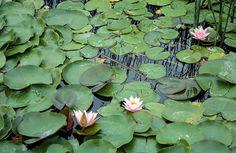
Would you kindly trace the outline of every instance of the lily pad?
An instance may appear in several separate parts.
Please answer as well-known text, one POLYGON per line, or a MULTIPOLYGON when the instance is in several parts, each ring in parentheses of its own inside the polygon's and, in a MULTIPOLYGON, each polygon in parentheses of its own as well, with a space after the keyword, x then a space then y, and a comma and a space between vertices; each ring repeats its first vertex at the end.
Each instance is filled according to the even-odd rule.
POLYGON ((185 50, 178 52, 176 55, 177 59, 183 62, 188 63, 194 63, 198 62, 201 58, 202 57, 200 52, 195 52, 192 50, 185 50))
POLYGON ((184 122, 193 124, 197 124, 200 121, 203 114, 203 107, 197 106, 192 105, 190 102, 179 102, 171 100, 167 100, 169 101, 165 101, 165 106, 166 106, 163 112, 162 113, 162 117, 173 122, 184 122))
POLYGON ((151 49, 146 50, 145 54, 149 59, 154 60, 163 60, 169 57, 170 56, 170 52, 164 51, 165 49, 161 47, 152 47, 154 48, 149 48, 151 49))
POLYGON ((157 133, 156 140, 157 138, 158 143, 163 144, 176 144, 180 139, 184 139, 185 140, 190 144, 194 144, 194 143, 204 139, 204 138, 199 128, 191 124, 185 123, 170 123, 172 124, 168 124, 159 130, 157 133))
POLYGON ((111 68, 111 67, 108 66, 103 64, 97 64, 99 65, 95 65, 86 70, 80 77, 80 82, 82 85, 89 86, 93 86, 98 85, 102 83, 108 82, 110 79, 111 81, 111 79, 113 72, 111 68))
POLYGON ((105 153, 116 153, 116 149, 112 144, 107 141, 105 141, 101 139, 92 139, 94 140, 89 140, 85 142, 81 145, 79 147, 78 152, 90 152, 103 153, 107 152, 105 153))
POLYGON ((206 141, 207 140, 214 140, 226 145, 227 146, 228 146, 232 143, 233 137, 230 131, 226 126, 219 122, 215 121, 207 121, 200 123, 198 126, 204 135, 206 141), (210 129, 212 130, 209 130, 210 129))
POLYGON ((191 149, 192 147, 192 152, 195 153, 201 153, 203 152, 214 153, 212 152, 217 153, 229 153, 231 152, 226 145, 223 144, 219 142, 215 141, 206 140, 202 140, 202 141, 197 142, 193 144, 192 143, 191 149))
POLYGON ((94 65, 96 65, 96 63, 91 61, 85 60, 79 60, 81 61, 76 61, 69 64, 63 69, 62 75, 65 81, 70 84, 79 84, 80 78, 81 75, 87 70, 94 65))
POLYGON ((103 135, 103 139, 109 142, 114 146, 117 148, 118 148, 125 144, 129 142, 133 139, 134 128, 134 124, 132 120, 123 115, 111 115, 113 116, 104 117, 99 119, 98 124, 102 125, 101 126, 101 134, 103 135))
POLYGON ((139 71, 143 72, 148 78, 153 79, 159 79, 165 76, 166 75, 166 71, 164 66, 163 65, 153 64, 141 64, 138 69, 139 69, 139 71))
POLYGON ((33 113, 24 114, 23 119, 17 127, 17 131, 21 134, 25 136, 32 137, 37 137, 44 138, 55 133, 56 132, 62 127, 66 125, 66 117, 63 115, 58 113, 52 112, 44 112, 42 113, 37 112, 33 113), (43 123, 45 124, 42 124, 43 123))
POLYGON ((66 25, 70 26, 73 29, 81 29, 87 25, 88 23, 88 19, 84 14, 79 11, 73 10, 55 9, 51 9, 50 11, 45 13, 44 16, 45 20, 48 26, 49 25, 62 25, 60 26, 66 25))
POLYGON ((13 69, 7 72, 4 76, 4 84, 8 86, 9 88, 14 89, 22 89, 30 85, 35 84, 51 84, 52 82, 52 80, 50 72, 46 70, 36 66, 31 65, 27 65, 25 66, 21 66, 13 69))

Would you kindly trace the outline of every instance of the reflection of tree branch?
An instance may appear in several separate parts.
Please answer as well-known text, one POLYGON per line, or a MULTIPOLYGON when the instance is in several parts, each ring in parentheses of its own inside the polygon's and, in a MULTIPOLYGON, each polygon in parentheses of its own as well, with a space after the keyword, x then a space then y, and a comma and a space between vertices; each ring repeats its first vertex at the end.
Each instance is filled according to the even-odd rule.
POLYGON ((124 64, 114 59, 112 59, 112 58, 101 53, 98 55, 101 56, 110 60, 116 63, 129 70, 131 70, 135 72, 136 73, 141 76, 146 77, 146 76, 134 68, 132 67, 127 66, 124 64))

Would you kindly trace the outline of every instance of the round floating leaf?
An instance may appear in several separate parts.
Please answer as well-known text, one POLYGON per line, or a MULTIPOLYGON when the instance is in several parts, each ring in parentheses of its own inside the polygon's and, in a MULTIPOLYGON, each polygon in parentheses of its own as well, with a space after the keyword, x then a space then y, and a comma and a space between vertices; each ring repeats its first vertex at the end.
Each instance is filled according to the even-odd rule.
POLYGON ((57 8, 61 9, 76 10, 82 10, 84 8, 84 4, 81 2, 66 1, 62 2, 57 5, 57 8))
POLYGON ((224 59, 218 59, 206 62, 205 64, 200 67, 199 72, 201 74, 209 74, 216 75, 224 80, 225 80, 231 83, 236 84, 236 67, 235 60, 230 60, 226 59, 222 58, 224 59))
POLYGON ((94 86, 99 84, 104 83, 110 80, 112 76, 113 72, 111 68, 109 66, 102 64, 97 64, 99 65, 95 65, 86 70, 81 76, 80 78, 80 82, 82 85, 89 86, 94 86))
POLYGON ((123 89, 123 85, 117 84, 111 83, 113 84, 108 84, 106 85, 101 89, 97 92, 96 93, 102 96, 107 97, 112 97, 117 93, 123 89))
POLYGON ((227 38, 224 40, 225 44, 226 44, 231 47, 236 48, 236 39, 233 39, 227 38))
POLYGON ((0 152, 3 153, 16 153, 23 152, 27 151, 27 147, 26 149, 25 145, 18 143, 14 143, 10 141, 3 141, 1 142, 0 143, 0 152))
POLYGON ((79 84, 80 78, 81 75, 87 70, 94 65, 96 65, 96 63, 91 61, 85 60, 79 60, 81 61, 76 61, 69 64, 64 68, 62 74, 65 81, 70 84, 79 84))
POLYGON ((226 145, 223 144, 219 142, 215 141, 205 140, 203 140, 195 143, 191 146, 192 150, 192 153, 201 153, 205 152, 210 153, 231 153, 231 152, 226 145))
POLYGON ((96 34, 91 35, 88 39, 88 43, 92 46, 100 48, 100 47, 105 48, 109 48, 115 45, 116 44, 116 40, 114 38, 100 35, 96 34))
POLYGON ((98 54, 99 50, 96 48, 89 45, 86 46, 79 50, 81 56, 87 58, 93 58, 98 54))
POLYGON ((165 67, 163 65, 153 64, 141 64, 138 69, 148 77, 148 78, 153 79, 159 79, 165 76, 166 74, 165 67))
POLYGON ((32 112, 43 111, 51 107, 52 106, 52 102, 51 100, 53 95, 56 91, 57 90, 53 87, 48 85, 33 85, 28 88, 24 90, 18 91, 14 91, 10 92, 8 97, 7 102, 10 106, 14 108, 24 107, 26 107, 19 111, 23 112, 21 113, 32 112))
POLYGON ((160 47, 154 47, 152 48, 151 48, 147 50, 146 50, 145 54, 149 59, 154 60, 163 60, 169 57, 170 56, 170 52, 166 52, 165 53, 164 48, 160 47))
POLYGON ((183 102, 179 102, 171 100, 169 100, 165 102, 165 106, 166 106, 163 112, 162 113, 162 117, 163 117, 168 120, 174 122, 182 122, 193 123, 195 124, 199 122, 200 121, 203 114, 203 107, 197 106, 195 106, 190 103, 183 102))
POLYGON ((232 121, 236 120, 236 104, 235 100, 227 98, 221 97, 210 97, 212 98, 208 98, 203 104, 204 109, 205 107, 204 114, 207 115, 213 115, 217 114, 221 112, 222 116, 227 120, 232 121))
POLYGON ((170 4, 172 1, 173 0, 157 0, 159 1, 155 0, 146 0, 147 3, 151 5, 162 6, 170 4))
POLYGON ((163 78, 159 80, 159 90, 168 97, 175 100, 184 100, 192 98, 196 96, 200 93, 201 89, 198 85, 194 80, 186 79, 182 79, 170 78, 166 77, 168 78, 163 78))
POLYGON ((123 83, 127 78, 127 73, 126 75, 127 72, 122 68, 116 67, 112 67, 113 72, 112 79, 112 83, 123 83))
POLYGON ((215 76, 208 74, 201 74, 197 76, 196 79, 197 82, 202 89, 206 91, 206 90, 210 89, 210 92, 212 96, 224 96, 229 92, 230 88, 231 87, 229 83, 215 76))
POLYGON ((44 14, 43 13, 47 25, 60 25, 62 26, 67 25, 71 27, 73 29, 81 29, 87 25, 88 23, 88 19, 84 14, 79 11, 73 10, 56 9, 52 9, 44 14))
POLYGON ((72 84, 74 85, 69 85, 64 87, 60 89, 56 95, 54 95, 53 101, 55 106, 56 104, 60 110, 61 109, 62 109, 65 104, 69 107, 74 109, 83 111, 88 109, 91 105, 93 100, 93 95, 90 89, 86 87, 78 85, 72 84))
POLYGON ((110 5, 109 1, 105 0, 90 0, 92 1, 88 1, 85 5, 85 9, 89 11, 95 10, 96 9, 101 12, 106 11, 111 9, 111 3, 110 5))
POLYGON ((0 68, 1 68, 5 65, 6 59, 6 58, 3 52, 0 52, 0 68))
POLYGON ((26 65, 28 66, 23 66, 17 67, 7 72, 4 76, 4 84, 8 86, 9 88, 14 89, 21 89, 33 84, 51 84, 52 82, 52 80, 50 72, 46 70, 36 66, 30 65, 26 65))
POLYGON ((96 153, 94 152, 99 153, 116 153, 116 148, 109 143, 109 141, 105 141, 101 139, 92 139, 94 140, 89 140, 85 142, 81 145, 80 144, 78 152, 84 153, 87 152, 96 153))
POLYGON ((162 37, 160 38, 170 40, 177 38, 179 34, 176 30, 172 29, 158 29, 158 31, 162 33, 162 37))
POLYGON ((123 113, 124 108, 120 106, 120 104, 115 103, 111 103, 103 107, 99 108, 98 112, 99 112, 100 115, 105 116, 120 115, 124 114, 123 113))
POLYGON ((162 128, 157 133, 156 140, 157 138, 158 143, 163 144, 176 144, 180 139, 184 139, 185 140, 190 144, 192 144, 201 140, 204 138, 200 130, 195 126, 191 124, 185 123, 170 123, 172 124, 168 124, 162 128))
POLYGON ((201 56, 202 58, 201 53, 197 52, 195 52, 192 50, 185 50, 178 52, 176 55, 177 59, 183 62, 188 63, 194 63, 198 62, 201 58, 201 56))
POLYGON ((120 55, 120 56, 124 55, 128 53, 130 53, 134 50, 134 46, 126 43, 121 45, 122 44, 117 43, 119 44, 117 44, 113 47, 111 48, 111 52, 115 53, 116 55, 120 55))
POLYGON ((17 125, 17 130, 19 133, 19 134, 30 137, 37 137, 44 138, 48 136, 53 134, 58 131, 61 127, 66 125, 66 117, 63 115, 58 113, 52 112, 44 112, 42 113, 36 112, 34 113, 29 113, 24 115, 22 120, 18 126, 17 125))
POLYGON ((146 42, 148 45, 155 46, 160 46, 160 41, 159 40, 161 39, 162 35, 162 33, 157 31, 151 31, 147 33, 146 33, 144 37, 145 44, 146 42))
POLYGON ((34 13, 34 6, 32 5, 24 5, 18 2, 13 2, 9 1, 3 4, 2 5, 0 9, 0 14, 3 15, 8 15, 17 14, 21 15, 24 14, 28 14, 33 15, 34 13))
POLYGON ((134 120, 136 124, 135 125, 135 132, 145 132, 151 127, 152 121, 153 120, 152 116, 149 112, 145 111, 139 111, 132 114, 134 120))
POLYGON ((161 10, 161 11, 165 16, 170 17, 178 17, 183 16, 185 15, 187 11, 184 5, 181 3, 175 2, 177 3, 172 3, 171 7, 170 5, 162 7, 161 10))
POLYGON ((99 119, 98 124, 100 124, 101 128, 101 134, 103 135, 103 139, 109 142, 114 146, 117 148, 118 148, 125 144, 129 142, 133 139, 134 128, 134 124, 132 120, 123 115, 115 115, 111 116, 105 117, 99 119))
POLYGON ((46 153, 50 153, 54 152, 61 153, 69 152, 69 150, 64 146, 60 144, 53 144, 51 145, 47 148, 47 149, 46 153))
POLYGON ((233 137, 230 131, 226 126, 219 122, 213 121, 207 121, 200 123, 198 126, 199 128, 202 132, 203 133, 206 140, 214 140, 220 142, 225 145, 228 146, 232 143, 233 137), (212 130, 209 130, 210 129, 212 130))
POLYGON ((127 153, 140 153, 138 152, 147 153, 157 153, 158 149, 158 146, 154 138, 148 137, 149 138, 141 137, 134 137, 132 141, 128 144, 123 147, 126 152, 127 153))
POLYGON ((158 103, 148 103, 145 105, 145 109, 146 107, 151 113, 153 115, 160 117, 162 117, 162 113, 165 109, 165 105, 158 103))

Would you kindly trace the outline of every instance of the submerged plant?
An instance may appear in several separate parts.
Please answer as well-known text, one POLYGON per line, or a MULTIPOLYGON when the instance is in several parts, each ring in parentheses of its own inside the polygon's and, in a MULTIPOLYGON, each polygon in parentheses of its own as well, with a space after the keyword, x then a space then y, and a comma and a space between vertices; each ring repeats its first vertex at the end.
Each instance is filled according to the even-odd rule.
POLYGON ((142 110, 143 105, 142 104, 143 101, 140 101, 140 98, 135 97, 134 99, 131 95, 129 99, 129 100, 125 98, 124 97, 125 102, 123 104, 124 108, 129 111, 132 112, 136 112, 140 110, 142 110))
POLYGON ((86 111, 83 112, 79 110, 80 111, 74 111, 75 116, 76 120, 77 123, 83 128, 91 126, 95 123, 97 119, 96 116, 97 118, 97 113, 92 112, 92 111, 87 113, 86 111))
POLYGON ((192 34, 194 39, 199 40, 205 40, 206 38, 210 33, 207 32, 207 29, 203 29, 203 28, 201 25, 199 28, 195 28, 193 32, 190 33, 192 34))

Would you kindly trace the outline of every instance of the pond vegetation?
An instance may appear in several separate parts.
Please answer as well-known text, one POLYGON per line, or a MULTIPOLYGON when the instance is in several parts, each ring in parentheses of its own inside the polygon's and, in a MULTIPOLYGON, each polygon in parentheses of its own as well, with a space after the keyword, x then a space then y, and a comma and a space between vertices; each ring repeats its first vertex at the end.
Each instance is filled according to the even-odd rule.
POLYGON ((41 0, 0 0, 0 153, 7 153, 236 153, 236 16, 236 0, 75 0, 71 1, 41 0))

